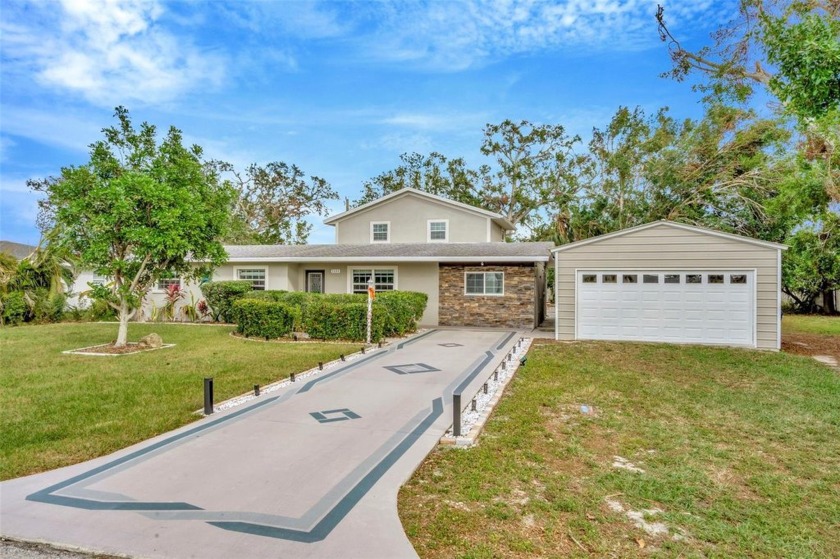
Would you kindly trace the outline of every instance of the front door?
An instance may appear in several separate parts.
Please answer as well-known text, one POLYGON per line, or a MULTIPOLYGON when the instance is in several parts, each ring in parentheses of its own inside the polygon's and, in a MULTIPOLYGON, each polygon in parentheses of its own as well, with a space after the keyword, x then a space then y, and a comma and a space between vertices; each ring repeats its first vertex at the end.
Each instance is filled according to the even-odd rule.
POLYGON ((324 293, 324 270, 314 271, 309 269, 306 273, 306 291, 314 293, 324 293))

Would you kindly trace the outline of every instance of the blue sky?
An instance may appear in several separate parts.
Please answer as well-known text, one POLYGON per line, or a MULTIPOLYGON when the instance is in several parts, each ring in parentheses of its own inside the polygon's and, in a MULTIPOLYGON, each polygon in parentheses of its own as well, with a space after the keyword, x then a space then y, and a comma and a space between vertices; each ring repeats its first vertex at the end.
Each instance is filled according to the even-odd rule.
MULTIPOLYGON (((483 125, 509 119, 562 125, 587 139, 593 127, 603 127, 619 105, 642 106, 649 113, 666 104, 677 117, 700 116, 699 96, 688 85, 658 77, 670 67, 665 46, 659 41, 654 18, 656 0, 573 0, 558 2, 232 2, 67 0, 46 2, 4 1, 0 25, 0 238, 36 244, 37 197, 26 189, 26 179, 57 175, 62 166, 84 164, 89 144, 101 137, 101 128, 112 125, 114 106, 126 105, 136 124, 146 120, 163 129, 173 124, 182 130, 188 142, 203 146, 207 155, 242 167, 252 162, 284 161, 328 180, 343 197, 358 198, 363 181, 398 165, 400 153, 437 151, 452 157, 463 156, 472 167, 487 162, 479 152, 483 125)), ((708 43, 709 32, 734 15, 734 3, 702 0, 661 0, 674 33, 690 46, 708 43)), ((317 220, 309 242, 332 242, 332 229, 317 220)))

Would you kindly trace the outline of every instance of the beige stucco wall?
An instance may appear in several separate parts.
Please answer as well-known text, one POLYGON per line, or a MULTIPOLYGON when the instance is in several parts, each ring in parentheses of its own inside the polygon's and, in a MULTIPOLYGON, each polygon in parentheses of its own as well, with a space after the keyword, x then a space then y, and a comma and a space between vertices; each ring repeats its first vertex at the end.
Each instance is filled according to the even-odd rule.
POLYGON ((228 264, 217 269, 213 277, 213 281, 234 280, 234 265, 238 268, 268 268, 268 289, 293 291, 304 290, 306 286, 305 277, 307 270, 321 270, 325 272, 325 293, 352 293, 352 286, 349 282, 352 268, 381 268, 394 269, 396 273, 396 288, 405 291, 417 291, 427 293, 429 298, 426 310, 420 324, 427 326, 438 325, 438 264, 433 262, 423 263, 381 263, 371 264, 363 262, 327 262, 272 264, 254 262, 246 263, 228 264))
POLYGON ((221 266, 215 270, 212 279, 214 281, 225 281, 237 279, 235 271, 239 269, 264 268, 267 270, 266 279, 266 289, 271 290, 294 290, 290 277, 289 265, 284 263, 275 263, 254 262, 250 263, 231 263, 221 266))
POLYGON ((765 349, 778 349, 778 334, 779 299, 778 266, 779 250, 695 231, 680 229, 664 224, 555 253, 556 276, 557 336, 560 340, 575 340, 575 270, 729 270, 756 270, 756 346, 765 349))
POLYGON ((336 244, 371 244, 371 222, 390 222, 390 243, 428 243, 427 227, 429 219, 449 221, 449 242, 476 242, 501 241, 505 238, 500 234, 501 228, 485 216, 409 194, 386 201, 371 208, 349 216, 336 224, 336 244))

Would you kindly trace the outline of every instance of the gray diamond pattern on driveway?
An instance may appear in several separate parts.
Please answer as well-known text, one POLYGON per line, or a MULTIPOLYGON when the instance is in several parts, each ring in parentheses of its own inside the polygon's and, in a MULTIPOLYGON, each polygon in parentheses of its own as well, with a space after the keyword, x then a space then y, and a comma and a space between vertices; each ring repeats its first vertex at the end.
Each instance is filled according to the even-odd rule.
POLYGON ((352 360, 302 383, 291 384, 248 405, 227 410, 107 456, 54 471, 0 483, 0 534, 11 538, 55 543, 106 554, 161 558, 201 556, 208 559, 293 557, 323 558, 417 557, 400 524, 396 509, 396 493, 452 423, 452 392, 461 384, 476 392, 513 344, 515 332, 434 330, 352 360), (443 342, 463 344, 446 352, 446 359, 434 366, 427 361, 443 342))
POLYGON ((440 369, 436 368, 424 363, 412 363, 410 364, 387 366, 383 367, 388 370, 401 375, 404 375, 433 372, 440 372, 440 369))

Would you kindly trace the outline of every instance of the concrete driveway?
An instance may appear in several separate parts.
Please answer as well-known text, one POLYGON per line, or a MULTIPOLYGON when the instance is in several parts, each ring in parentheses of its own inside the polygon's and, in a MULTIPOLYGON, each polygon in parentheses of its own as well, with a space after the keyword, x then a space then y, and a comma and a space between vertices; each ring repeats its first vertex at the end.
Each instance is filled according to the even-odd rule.
POLYGON ((77 465, 0 484, 0 531, 4 536, 62 544, 100 552, 141 557, 338 557, 383 558, 416 557, 399 521, 395 502, 400 488, 452 423, 451 395, 458 385, 477 389, 518 339, 514 331, 432 330, 261 398, 255 403, 221 413, 111 455, 77 465))

